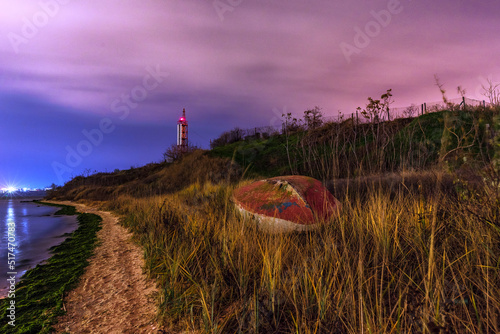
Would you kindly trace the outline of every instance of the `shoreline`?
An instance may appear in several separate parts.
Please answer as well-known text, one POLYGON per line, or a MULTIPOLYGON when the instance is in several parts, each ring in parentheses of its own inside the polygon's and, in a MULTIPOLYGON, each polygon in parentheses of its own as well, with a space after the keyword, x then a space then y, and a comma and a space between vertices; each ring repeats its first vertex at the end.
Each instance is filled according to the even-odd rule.
MULTIPOLYGON (((96 215, 77 212, 75 206, 52 203, 48 205, 62 208, 54 214, 61 215, 77 215, 78 227, 60 244, 52 248, 52 256, 43 263, 27 271, 6 298, 0 300, 0 317, 4 320, 0 324, 0 330, 5 333, 25 331, 47 333, 53 330, 52 326, 59 315, 63 313, 64 306, 63 299, 65 294, 75 288, 85 269, 96 245, 97 239, 96 233, 101 227, 102 218, 96 215)), ((40 205, 47 205, 47 202, 41 202, 40 205)))
POLYGON ((7 278, 9 278, 8 272, 15 271, 16 282, 20 282, 28 271, 39 265, 45 264, 53 255, 53 249, 65 241, 78 227, 77 214, 68 215, 60 214, 61 208, 42 204, 39 199, 25 200, 18 198, 8 200, 8 205, 4 206, 5 203, 0 202, 8 213, 8 217, 7 221, 11 220, 15 223, 16 229, 15 236, 16 240, 14 249, 15 270, 8 270, 7 261, 8 253, 13 253, 6 248, 0 250, 0 253, 5 260, 0 263, 1 274, 0 291, 0 300, 8 296, 8 285, 7 278))
POLYGON ((44 199, 48 192, 44 191, 28 191, 30 192, 22 193, 0 193, 0 200, 20 199, 33 200, 40 200, 44 199))

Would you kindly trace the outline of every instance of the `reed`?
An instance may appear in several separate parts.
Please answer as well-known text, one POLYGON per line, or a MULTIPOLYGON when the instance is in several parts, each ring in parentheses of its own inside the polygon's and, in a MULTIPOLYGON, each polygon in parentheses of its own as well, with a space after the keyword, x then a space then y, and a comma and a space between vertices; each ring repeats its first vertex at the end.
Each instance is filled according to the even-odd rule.
MULTIPOLYGON (((197 183, 177 193, 140 199, 123 196, 107 204, 124 215, 123 224, 133 231, 136 239, 144 248, 148 274, 157 280, 160 290, 157 300, 159 318, 165 326, 179 330, 191 330, 209 333, 253 332, 258 333, 369 333, 435 332, 439 330, 457 332, 496 333, 499 329, 497 321, 500 310, 499 254, 500 228, 498 210, 499 197, 496 189, 496 202, 482 203, 481 212, 470 211, 478 201, 461 190, 458 199, 439 183, 439 175, 430 196, 421 188, 403 196, 393 196, 381 185, 373 189, 365 199, 344 201, 341 215, 315 232, 268 235, 242 219, 235 210, 231 201, 232 186, 228 184, 197 183)), ((480 191, 495 191, 484 182, 480 191)))

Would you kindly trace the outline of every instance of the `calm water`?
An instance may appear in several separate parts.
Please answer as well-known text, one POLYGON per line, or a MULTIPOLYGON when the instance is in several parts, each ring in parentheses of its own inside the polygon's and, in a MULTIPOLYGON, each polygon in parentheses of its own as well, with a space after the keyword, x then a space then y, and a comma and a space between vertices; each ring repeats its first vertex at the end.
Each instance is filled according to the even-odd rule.
POLYGON ((15 243, 16 247, 14 252, 16 265, 15 271, 18 278, 24 274, 26 270, 34 267, 51 256, 49 249, 53 246, 60 244, 65 238, 64 234, 74 231, 77 227, 76 216, 53 216, 58 209, 57 207, 41 206, 34 203, 23 203, 21 199, 0 199, 0 297, 4 297, 7 292, 7 272, 13 271, 8 268, 8 224, 11 222, 15 223, 15 243))

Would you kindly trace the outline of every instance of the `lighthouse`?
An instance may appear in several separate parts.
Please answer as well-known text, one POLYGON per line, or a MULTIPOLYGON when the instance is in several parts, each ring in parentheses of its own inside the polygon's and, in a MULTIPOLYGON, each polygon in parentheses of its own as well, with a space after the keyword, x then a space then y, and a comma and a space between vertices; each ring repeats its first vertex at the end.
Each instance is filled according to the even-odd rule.
POLYGON ((183 113, 181 117, 179 119, 177 123, 177 147, 179 148, 180 152, 185 153, 188 151, 188 125, 186 117, 186 113, 185 109, 183 109, 183 113))

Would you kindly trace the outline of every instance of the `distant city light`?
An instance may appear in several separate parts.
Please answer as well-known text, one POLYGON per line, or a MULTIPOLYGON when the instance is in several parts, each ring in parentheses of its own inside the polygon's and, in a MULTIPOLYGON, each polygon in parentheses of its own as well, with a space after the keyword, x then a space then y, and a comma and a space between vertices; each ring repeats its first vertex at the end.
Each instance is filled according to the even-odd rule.
POLYGON ((0 194, 17 195, 22 195, 25 193, 31 193, 47 191, 51 190, 53 188, 45 188, 39 189, 41 188, 18 187, 20 188, 13 186, 8 186, 0 188, 0 194))
POLYGON ((21 186, 20 185, 12 182, 7 182, 2 185, 0 185, 0 194, 17 195, 15 196, 19 195, 24 196, 25 192, 27 195, 28 193, 44 191, 50 190, 50 188, 34 188, 23 186, 25 185, 21 186))

